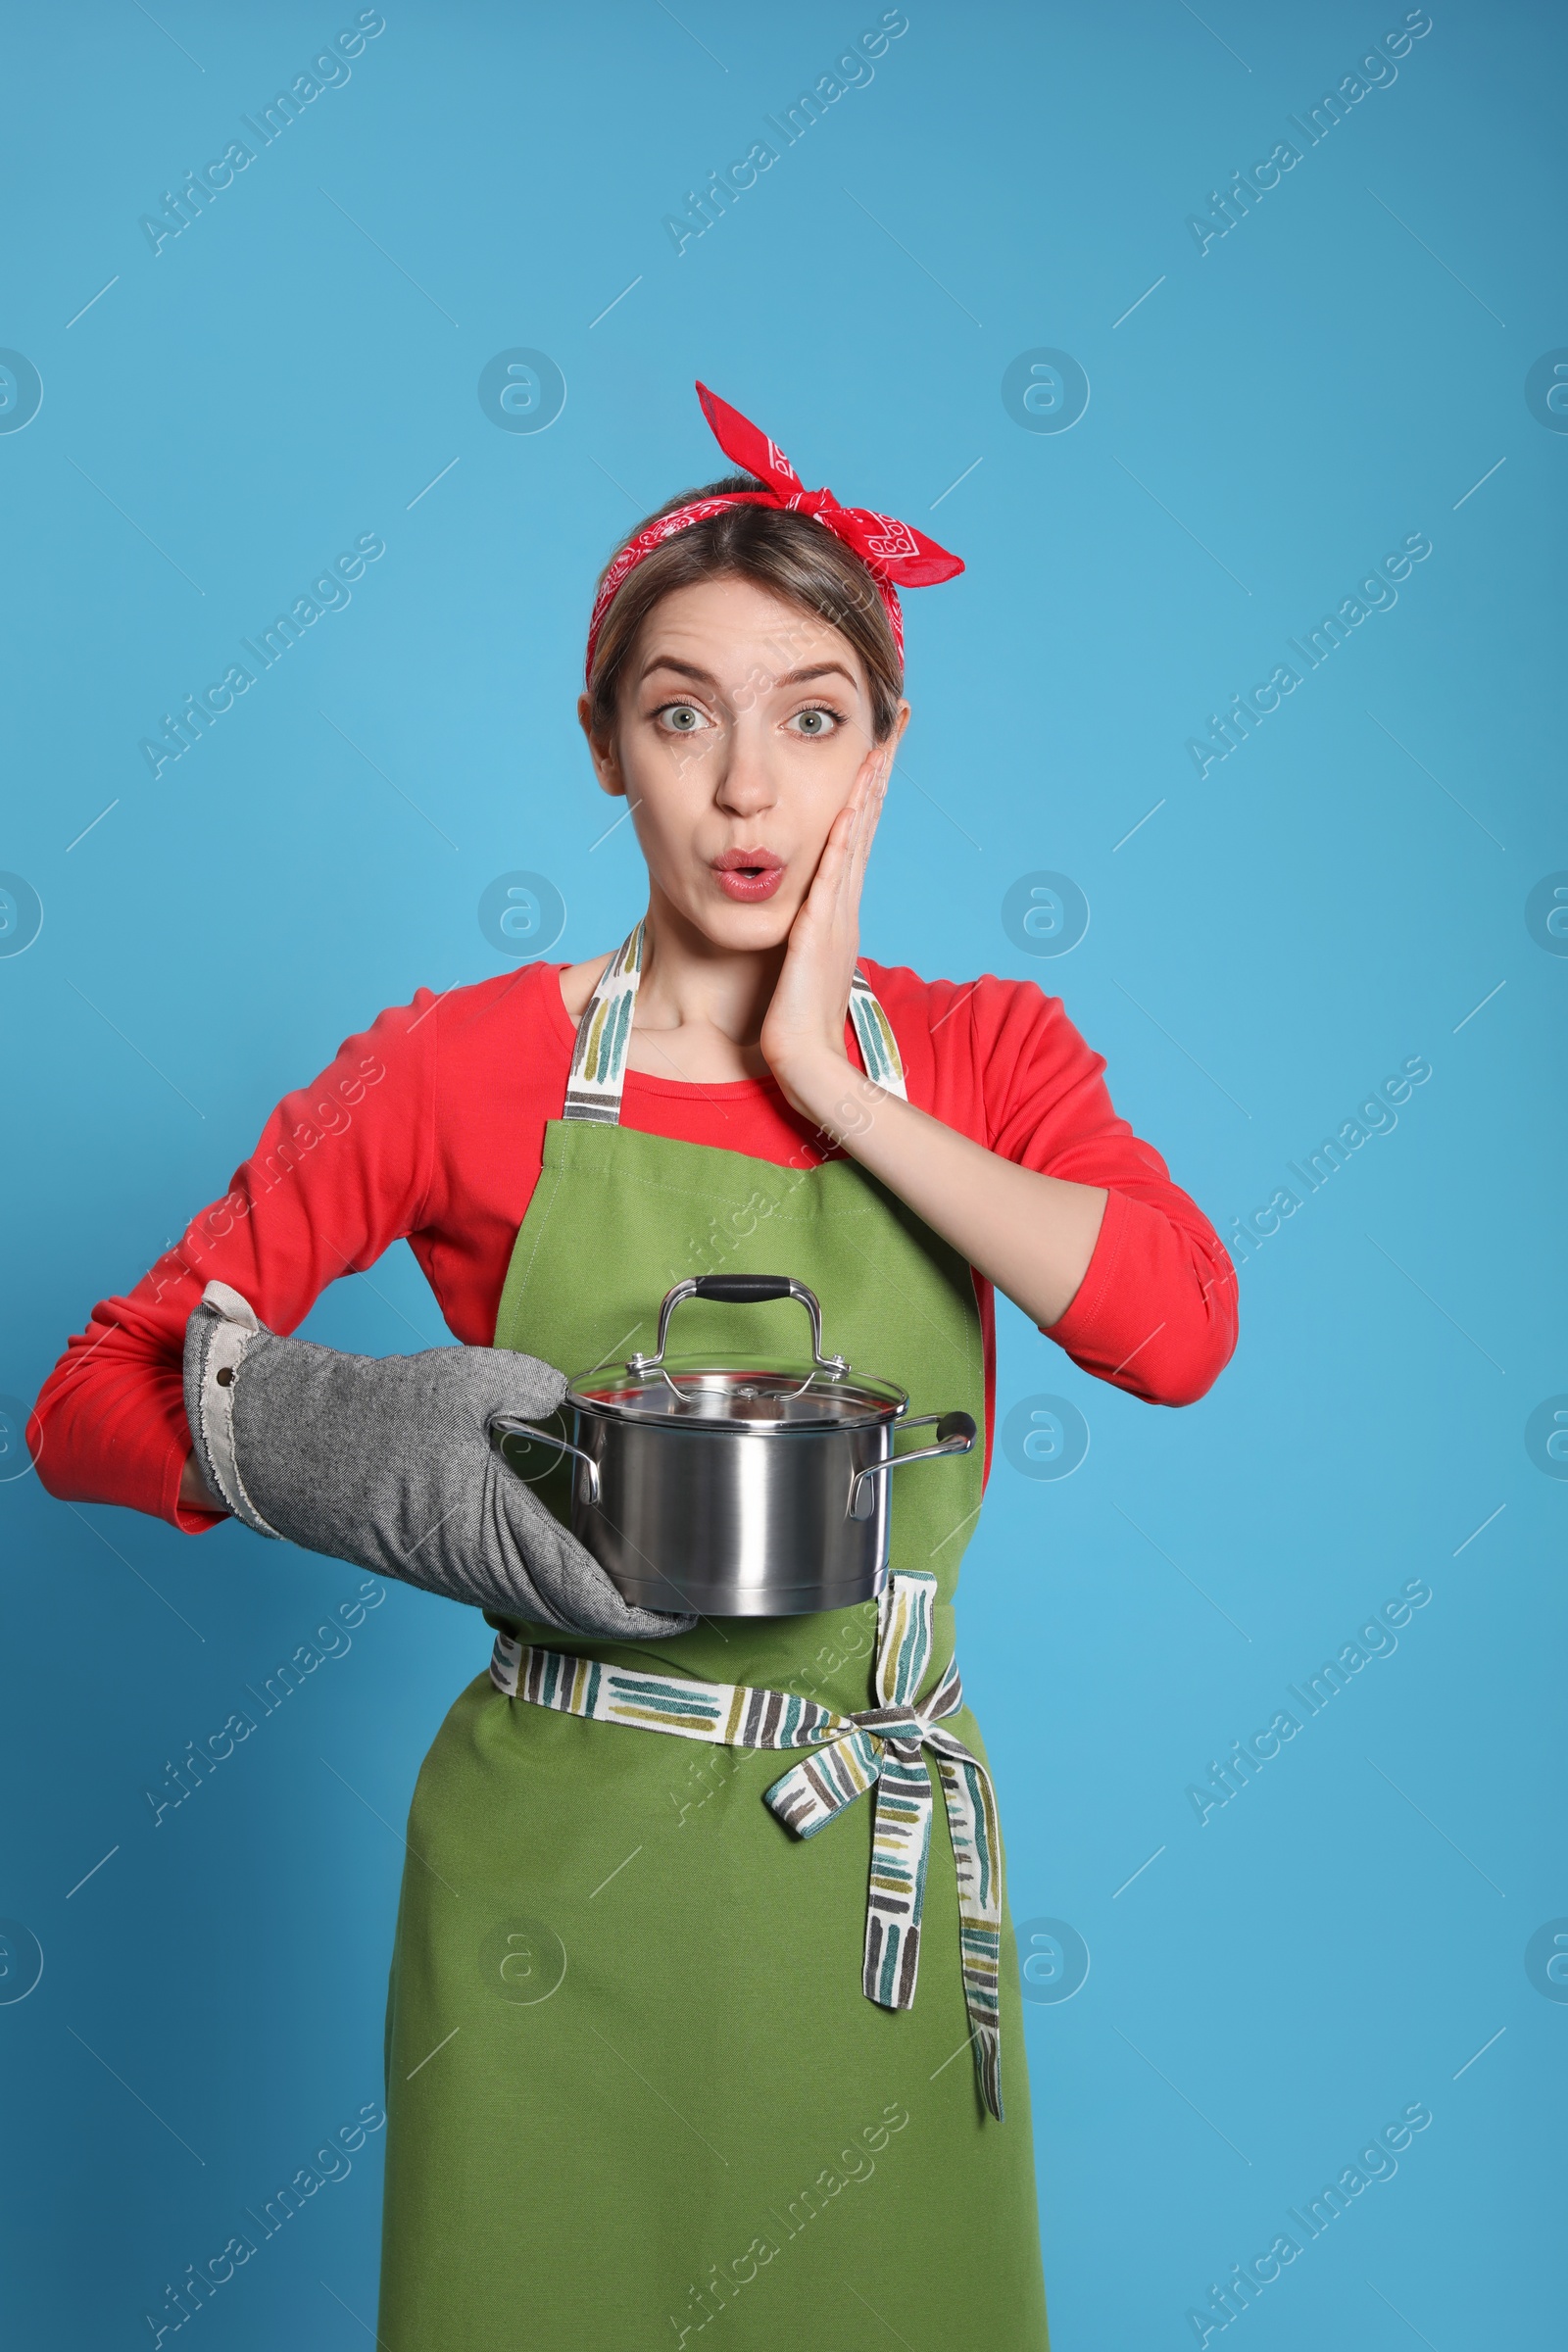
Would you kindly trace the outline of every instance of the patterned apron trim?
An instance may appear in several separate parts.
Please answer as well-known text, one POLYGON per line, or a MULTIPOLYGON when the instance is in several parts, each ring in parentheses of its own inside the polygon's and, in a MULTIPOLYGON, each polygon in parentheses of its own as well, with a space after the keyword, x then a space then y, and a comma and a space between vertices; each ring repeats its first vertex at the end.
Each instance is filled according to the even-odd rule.
MULTIPOLYGON (((579 1021, 563 1112, 564 1119, 618 1125, 636 993, 642 973, 646 917, 642 919, 607 965, 579 1021)), ((852 977, 849 1010, 867 1075, 887 1091, 906 1101, 906 1088, 902 1058, 892 1026, 858 966, 852 977)))
POLYGON ((902 1057, 893 1030, 864 974, 858 965, 851 983, 849 1008, 867 1074, 877 1084, 902 1099, 907 1100, 902 1057))
POLYGON ((579 1022, 564 1101, 564 1119, 618 1125, 635 995, 641 975, 645 922, 641 919, 603 972, 579 1022))
POLYGON ((876 1788, 862 1980, 865 1997, 892 2010, 913 2006, 935 1792, 922 1749, 936 1755, 956 1869, 963 1984, 978 2084, 987 2109, 1001 2122, 999 1982, 1003 1858, 998 1810, 989 1772, 959 1739, 938 1727, 963 1704, 956 1660, 926 1699, 914 1701, 929 1659, 937 1578, 927 1573, 899 1573, 881 1595, 874 1676, 876 1706, 846 1716, 793 1693, 623 1669, 593 1658, 525 1645, 499 1632, 489 1670, 502 1694, 578 1717, 746 1749, 810 1748, 813 1752, 762 1792, 770 1811, 799 1838, 814 1836, 870 1789, 876 1788))

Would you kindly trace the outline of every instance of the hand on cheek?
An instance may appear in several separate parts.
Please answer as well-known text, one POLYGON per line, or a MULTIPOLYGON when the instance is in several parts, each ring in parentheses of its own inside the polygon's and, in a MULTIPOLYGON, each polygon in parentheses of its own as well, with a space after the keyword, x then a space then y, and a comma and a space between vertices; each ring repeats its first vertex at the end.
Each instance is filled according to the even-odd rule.
POLYGON ((809 1110, 826 1080, 835 1082, 850 1070, 843 1038, 850 988, 858 954, 858 909, 866 862, 882 808, 893 753, 892 742, 872 747, 858 771, 849 799, 831 823, 809 888, 792 925, 785 957, 760 1035, 761 1050, 770 1069, 797 1109, 809 1110))

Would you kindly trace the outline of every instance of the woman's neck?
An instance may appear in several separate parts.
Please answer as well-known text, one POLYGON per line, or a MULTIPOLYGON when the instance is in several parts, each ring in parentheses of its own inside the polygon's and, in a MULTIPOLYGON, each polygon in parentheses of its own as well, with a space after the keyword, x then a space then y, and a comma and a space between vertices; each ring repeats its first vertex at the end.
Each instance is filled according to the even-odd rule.
MULTIPOLYGON (((627 1057, 627 1068, 655 1078, 709 1085, 766 1077, 767 1071, 758 1041, 785 953, 785 944, 760 953, 731 950, 715 944, 671 906, 656 886, 652 891, 644 940, 643 962, 627 1057)), ((606 959, 601 956, 561 974, 564 1002, 574 1019, 579 1018, 606 959)))

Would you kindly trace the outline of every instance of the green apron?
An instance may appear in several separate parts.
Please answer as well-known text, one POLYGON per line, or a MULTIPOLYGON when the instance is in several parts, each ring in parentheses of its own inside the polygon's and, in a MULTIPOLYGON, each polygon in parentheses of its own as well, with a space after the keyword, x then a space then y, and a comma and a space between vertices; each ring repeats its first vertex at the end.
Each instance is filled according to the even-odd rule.
MULTIPOLYGON (((971 2057, 955 1856, 943 1802, 933 1804, 915 1998, 908 2008, 880 2007, 861 1987, 874 1806, 862 1796, 803 1841, 762 1801, 794 1756, 690 1740, 532 1703, 483 1676, 459 1696, 421 1769, 413 1801, 387 2016, 388 2130, 379 2337, 387 2352, 627 2352, 644 2345, 758 2352, 899 2339, 920 2352, 1046 2352, 1047 2333, 1015 1945, 1003 1906, 999 2019, 1005 2124, 987 2111, 971 2057)), ((789 1273, 817 1292, 830 1348, 909 1391, 911 1414, 985 1410, 982 1340, 969 1265, 853 1160, 793 1167, 622 1129, 617 1115, 642 926, 601 980, 580 1027, 564 1118, 548 1123, 541 1176, 514 1245, 494 1339, 573 1371, 648 1348, 663 1292, 694 1272, 789 1273)), ((498 1658, 525 1645, 640 1674, 790 1691, 845 1716, 871 1705, 876 1602, 801 1618, 709 1621, 666 1642, 620 1644, 499 1619, 498 1658)), ((982 1450, 921 1463, 894 1487, 891 1569, 936 1579, 926 1695, 952 1662, 957 1564, 980 1505, 982 1450)), ((801 1308, 788 1300, 739 1308, 695 1299, 682 1307, 682 1352, 749 1346, 797 1356, 801 1308)), ((851 1006, 865 1067, 902 1093, 897 1044, 859 974, 851 1006)), ((567 1516, 569 1459, 537 1480, 545 1501, 567 1516)), ((942 1727, 984 1762, 975 1720, 961 1707, 942 1727)))

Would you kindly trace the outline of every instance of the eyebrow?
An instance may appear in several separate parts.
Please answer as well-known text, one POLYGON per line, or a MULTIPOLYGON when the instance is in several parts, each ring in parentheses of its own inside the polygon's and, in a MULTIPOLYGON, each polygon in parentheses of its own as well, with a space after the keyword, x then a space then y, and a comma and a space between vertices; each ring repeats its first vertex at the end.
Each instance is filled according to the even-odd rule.
MULTIPOLYGON (((780 673, 769 681, 774 688, 785 688, 829 675, 842 676, 853 690, 858 690, 858 682, 843 664, 833 662, 780 673)), ((645 665, 640 683, 660 669, 671 670, 715 689, 718 683, 711 673, 697 665, 663 654, 656 656, 645 665)))

